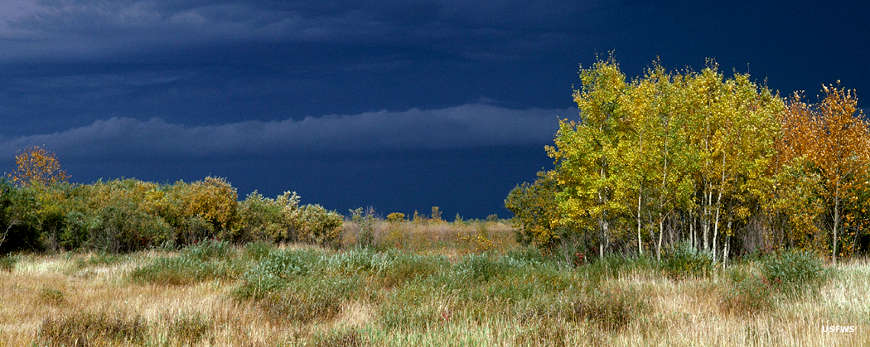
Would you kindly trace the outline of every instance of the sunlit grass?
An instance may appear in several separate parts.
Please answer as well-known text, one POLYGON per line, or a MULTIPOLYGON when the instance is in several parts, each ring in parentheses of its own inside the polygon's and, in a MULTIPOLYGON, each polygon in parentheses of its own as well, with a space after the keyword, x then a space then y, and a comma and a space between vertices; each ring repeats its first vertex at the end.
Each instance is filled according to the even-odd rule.
POLYGON ((328 346, 479 345, 828 345, 854 346, 870 344, 870 300, 870 262, 861 260, 826 268, 828 275, 816 286, 807 286, 803 295, 780 294, 774 286, 763 310, 724 305, 731 296, 740 295, 732 272, 762 274, 762 260, 737 264, 727 271, 715 270, 693 276, 673 276, 648 259, 615 258, 576 267, 547 258, 533 251, 514 246, 477 254, 453 240, 458 249, 439 248, 415 252, 407 249, 326 249, 302 245, 251 244, 239 247, 222 244, 206 244, 175 252, 153 251, 116 256, 93 254, 16 255, 13 268, 0 272, 0 337, 7 345, 75 344, 85 340, 90 344, 199 345, 316 345, 328 346), (855 325, 856 333, 823 333, 822 325, 855 325))

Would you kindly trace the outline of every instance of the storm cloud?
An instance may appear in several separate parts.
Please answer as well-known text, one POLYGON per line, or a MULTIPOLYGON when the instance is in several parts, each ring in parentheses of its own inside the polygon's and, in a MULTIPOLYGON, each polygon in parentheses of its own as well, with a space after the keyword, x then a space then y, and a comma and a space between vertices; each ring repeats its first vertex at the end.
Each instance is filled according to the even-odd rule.
POLYGON ((248 121, 215 125, 189 126, 168 122, 159 118, 145 120, 117 117, 96 121, 88 125, 53 133, 0 139, 0 157, 10 157, 22 149, 34 145, 46 146, 67 158, 158 157, 194 157, 248 155, 267 155, 325 153, 361 153, 378 151, 429 150, 482 147, 544 144, 552 140, 558 117, 568 117, 573 111, 569 109, 511 109, 483 103, 478 103, 431 110, 417 108, 398 112, 383 111, 346 115, 331 115, 274 121, 248 121))

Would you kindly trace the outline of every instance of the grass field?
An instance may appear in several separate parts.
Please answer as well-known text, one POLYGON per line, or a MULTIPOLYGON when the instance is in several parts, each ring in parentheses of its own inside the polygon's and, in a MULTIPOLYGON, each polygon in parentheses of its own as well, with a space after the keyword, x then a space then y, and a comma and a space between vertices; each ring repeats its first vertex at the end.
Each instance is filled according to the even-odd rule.
POLYGON ((257 242, 239 247, 213 241, 178 251, 150 251, 121 255, 75 254, 35 255, 19 254, 0 260, 0 341, 6 345, 308 345, 321 346, 392 345, 666 345, 789 345, 852 346, 870 345, 870 263, 863 259, 820 270, 792 271, 788 261, 769 258, 742 261, 724 270, 684 271, 678 266, 662 265, 651 259, 611 258, 578 266, 544 257, 539 252, 515 245, 510 227, 502 223, 416 225, 379 223, 375 227, 376 248, 352 248, 356 237, 353 224, 346 226, 342 250, 292 244, 277 246, 257 242), (855 326, 855 332, 824 332, 824 325, 855 326))

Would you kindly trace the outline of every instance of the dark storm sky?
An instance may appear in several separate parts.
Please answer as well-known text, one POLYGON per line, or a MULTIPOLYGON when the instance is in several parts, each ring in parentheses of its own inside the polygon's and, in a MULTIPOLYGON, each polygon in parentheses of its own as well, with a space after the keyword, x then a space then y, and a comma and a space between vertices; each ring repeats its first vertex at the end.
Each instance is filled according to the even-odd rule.
POLYGON ((551 141, 558 117, 577 117, 570 97, 578 66, 612 50, 628 74, 637 74, 657 56, 669 67, 703 67, 705 57, 715 57, 725 71, 747 71, 785 94, 799 89, 815 95, 821 83, 839 80, 862 95, 870 90, 867 6, 836 2, 702 2, 626 1, 622 2, 518 1, 258 1, 116 0, 110 1, 2 0, 0 12, 0 171, 11 171, 15 152, 35 143, 56 151, 75 182, 90 182, 98 178, 133 177, 164 182, 199 179, 207 175, 225 176, 245 195, 255 188, 269 195, 296 189, 306 202, 316 202, 343 212, 352 207, 372 204, 379 212, 425 210, 438 204, 451 220, 456 211, 467 217, 483 217, 490 213, 509 214, 502 206, 504 196, 518 182, 533 179, 536 171, 552 166, 542 147, 551 141))

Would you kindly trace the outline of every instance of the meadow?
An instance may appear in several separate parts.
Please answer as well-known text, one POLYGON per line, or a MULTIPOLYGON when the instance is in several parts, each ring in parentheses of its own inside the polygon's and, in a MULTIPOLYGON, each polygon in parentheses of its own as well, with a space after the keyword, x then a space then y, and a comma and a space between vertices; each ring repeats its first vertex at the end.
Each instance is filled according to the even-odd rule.
POLYGON ((725 268, 689 247, 677 247, 659 261, 645 257, 612 256, 588 261, 582 257, 559 257, 517 244, 512 226, 503 221, 425 222, 369 220, 363 229, 356 221, 343 224, 340 245, 327 248, 310 244, 252 242, 241 245, 209 239, 181 249, 152 249, 119 254, 86 252, 16 253, 0 258, 0 340, 6 345, 270 345, 352 346, 445 345, 553 345, 804 345, 849 346, 870 345, 870 300, 870 261, 858 258, 834 266, 806 253, 787 252, 744 257, 725 268), (856 326, 855 332, 825 332, 829 325, 856 326), (361 247, 361 238, 371 238, 361 247))

